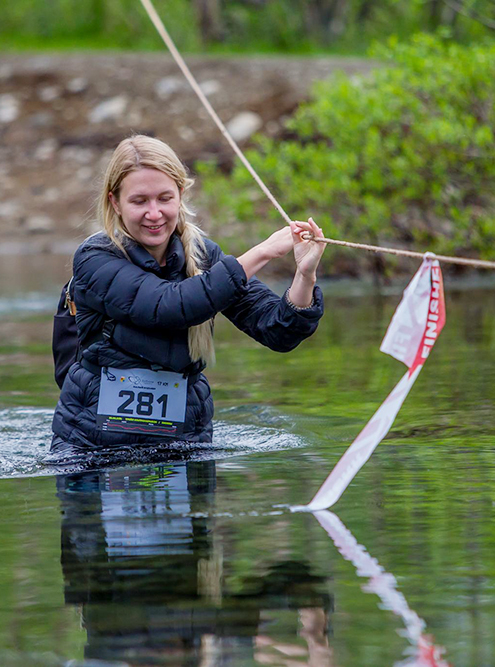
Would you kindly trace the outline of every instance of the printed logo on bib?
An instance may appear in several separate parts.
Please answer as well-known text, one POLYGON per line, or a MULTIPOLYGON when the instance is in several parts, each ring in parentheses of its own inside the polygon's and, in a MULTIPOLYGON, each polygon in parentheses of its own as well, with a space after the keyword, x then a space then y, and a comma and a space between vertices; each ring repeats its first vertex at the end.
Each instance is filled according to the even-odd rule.
POLYGON ((122 369, 109 367, 102 369, 97 415, 97 426, 105 431, 174 437, 183 434, 187 397, 187 379, 180 374, 167 371, 155 371, 140 368, 122 369))

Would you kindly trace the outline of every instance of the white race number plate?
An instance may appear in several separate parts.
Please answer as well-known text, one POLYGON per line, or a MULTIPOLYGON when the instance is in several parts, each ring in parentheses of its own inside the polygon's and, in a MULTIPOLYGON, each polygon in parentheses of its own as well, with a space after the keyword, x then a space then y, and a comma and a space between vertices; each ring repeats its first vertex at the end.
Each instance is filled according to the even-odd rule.
POLYGON ((173 437, 182 434, 184 428, 187 394, 187 380, 182 374, 165 371, 155 371, 139 368, 127 369, 108 367, 102 369, 97 415, 97 424, 102 430, 120 432, 173 437))

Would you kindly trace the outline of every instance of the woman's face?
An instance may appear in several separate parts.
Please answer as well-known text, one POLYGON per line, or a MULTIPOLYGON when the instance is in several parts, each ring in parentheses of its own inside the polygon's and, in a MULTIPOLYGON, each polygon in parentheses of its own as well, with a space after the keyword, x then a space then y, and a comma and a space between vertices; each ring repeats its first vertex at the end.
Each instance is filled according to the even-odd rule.
POLYGON ((123 179, 120 189, 118 198, 109 192, 109 198, 117 214, 121 216, 124 225, 128 233, 139 243, 161 264, 164 259, 169 240, 177 225, 180 202, 180 193, 176 182, 170 177, 160 171, 150 168, 142 168, 129 174, 123 179))

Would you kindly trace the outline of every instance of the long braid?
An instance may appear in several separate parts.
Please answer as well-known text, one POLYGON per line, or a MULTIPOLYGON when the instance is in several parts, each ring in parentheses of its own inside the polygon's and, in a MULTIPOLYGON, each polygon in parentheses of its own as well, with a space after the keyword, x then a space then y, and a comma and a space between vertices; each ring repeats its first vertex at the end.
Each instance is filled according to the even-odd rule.
MULTIPOLYGON (((186 271, 188 278, 202 273, 201 266, 204 262, 205 250, 205 246, 201 230, 195 225, 186 220, 186 206, 181 202, 177 232, 179 234, 184 250, 186 265, 186 271)), ((189 328, 188 335, 188 344, 190 357, 193 361, 197 361, 201 359, 206 363, 213 364, 215 360, 215 353, 213 341, 213 320, 210 320, 189 328)))

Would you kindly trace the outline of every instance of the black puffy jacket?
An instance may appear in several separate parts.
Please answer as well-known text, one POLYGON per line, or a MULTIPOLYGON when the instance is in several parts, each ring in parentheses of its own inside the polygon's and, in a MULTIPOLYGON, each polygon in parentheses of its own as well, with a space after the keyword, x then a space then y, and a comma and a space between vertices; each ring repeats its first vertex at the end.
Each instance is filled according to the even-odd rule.
POLYGON ((205 273, 191 278, 186 278, 185 257, 180 238, 174 233, 167 248, 166 265, 162 266, 138 243, 127 246, 128 260, 104 233, 99 233, 88 238, 75 252, 73 270, 78 333, 83 351, 83 361, 72 365, 64 382, 53 420, 54 436, 52 450, 68 445, 92 449, 102 447, 156 442, 157 436, 102 431, 95 423, 101 377, 87 368, 112 366, 119 368, 161 368, 191 376, 188 392, 184 434, 179 439, 195 442, 210 442, 212 438, 213 401, 207 380, 201 373, 203 365, 191 361, 188 351, 188 327, 204 322, 221 312, 240 329, 259 342, 277 351, 289 351, 314 332, 323 311, 321 291, 316 287, 314 293, 314 306, 308 310, 296 311, 255 277, 248 281, 242 267, 234 257, 225 255, 215 243, 206 239, 205 273), (98 335, 109 320, 113 329, 110 338, 103 339, 98 335))

